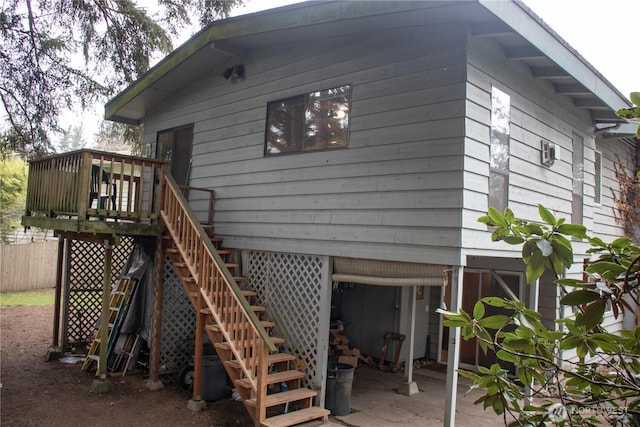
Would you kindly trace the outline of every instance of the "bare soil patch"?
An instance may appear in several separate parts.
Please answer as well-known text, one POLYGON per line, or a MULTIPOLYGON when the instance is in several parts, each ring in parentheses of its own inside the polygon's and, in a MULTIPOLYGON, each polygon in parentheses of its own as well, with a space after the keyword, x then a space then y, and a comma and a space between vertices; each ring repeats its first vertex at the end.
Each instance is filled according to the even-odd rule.
POLYGON ((45 357, 52 339, 52 306, 33 307, 4 307, 0 309, 0 424, 4 426, 68 426, 73 425, 96 426, 198 426, 231 427, 251 425, 251 420, 243 404, 230 398, 208 403, 205 411, 194 413, 187 409, 187 402, 191 397, 190 393, 174 383, 166 383, 164 390, 150 391, 145 388, 146 372, 129 373, 125 376, 110 376, 115 391, 101 395, 96 395, 89 392, 95 374, 81 371, 81 364, 66 364, 57 360, 46 362, 45 357))

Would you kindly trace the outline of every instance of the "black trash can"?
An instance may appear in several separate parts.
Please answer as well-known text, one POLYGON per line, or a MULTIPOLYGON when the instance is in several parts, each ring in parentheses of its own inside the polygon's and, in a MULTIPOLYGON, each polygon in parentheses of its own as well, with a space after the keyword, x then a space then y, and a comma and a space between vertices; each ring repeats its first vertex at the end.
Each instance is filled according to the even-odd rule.
POLYGON ((333 416, 343 416, 350 414, 350 400, 354 371, 354 367, 348 364, 333 362, 329 362, 328 367, 327 383, 325 399, 325 407, 331 411, 333 416))

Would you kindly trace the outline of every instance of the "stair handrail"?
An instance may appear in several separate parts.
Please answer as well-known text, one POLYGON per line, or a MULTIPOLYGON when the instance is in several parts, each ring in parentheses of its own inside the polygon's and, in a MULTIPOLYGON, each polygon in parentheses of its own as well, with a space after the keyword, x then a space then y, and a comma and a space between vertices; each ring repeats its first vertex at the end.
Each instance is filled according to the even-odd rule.
POLYGON ((237 360, 241 363, 242 369, 255 390, 260 394, 258 387, 259 366, 258 360, 262 354, 261 341, 267 352, 273 352, 277 350, 271 338, 251 308, 249 303, 223 261, 215 249, 206 232, 196 217, 176 182, 169 174, 165 174, 162 207, 160 213, 165 225, 175 242, 192 276, 197 279, 198 286, 206 304, 220 328, 237 360), (254 336, 247 336, 247 329, 236 326, 250 324, 249 333, 254 336), (259 345, 258 352, 251 350, 259 345))

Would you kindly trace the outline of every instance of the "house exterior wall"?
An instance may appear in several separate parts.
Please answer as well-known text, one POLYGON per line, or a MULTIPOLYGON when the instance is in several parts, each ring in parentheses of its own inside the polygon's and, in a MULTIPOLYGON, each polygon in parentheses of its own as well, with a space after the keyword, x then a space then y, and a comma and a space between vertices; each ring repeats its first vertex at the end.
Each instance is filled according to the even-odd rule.
POLYGON ((193 161, 190 181, 193 186, 211 188, 216 191, 215 214, 216 234, 224 237, 226 246, 246 249, 448 264, 458 260, 462 201, 462 155, 464 131, 465 57, 466 30, 449 26, 436 28, 412 27, 381 33, 374 32, 338 38, 325 37, 310 43, 292 43, 251 52, 243 61, 247 78, 234 82, 224 80, 216 70, 149 114, 145 120, 145 142, 152 142, 158 130, 194 123, 193 161), (266 109, 267 102, 345 84, 352 86, 350 135, 347 149, 267 157, 263 155, 266 109))
MULTIPOLYGON (((477 222, 477 218, 486 213, 488 198, 491 92, 492 84, 511 96, 510 182, 508 205, 518 217, 539 221, 537 205, 542 204, 557 216, 571 221, 572 197, 572 139, 574 131, 584 139, 584 189, 583 222, 589 234, 610 241, 624 233, 614 220, 612 190, 618 189, 613 166, 616 156, 629 159, 628 147, 616 139, 601 141, 596 145, 591 120, 587 112, 575 108, 569 99, 556 94, 552 85, 543 80, 532 78, 529 69, 505 58, 498 47, 487 39, 472 37, 469 42, 467 84, 467 136, 465 142, 465 166, 462 255, 470 256, 519 257, 520 247, 490 241, 490 233, 484 225, 477 222), (540 161, 540 139, 555 143, 559 150, 559 157, 551 167, 543 166, 540 161), (595 150, 602 152, 602 204, 595 204, 595 150)), ((541 288, 540 306, 550 323, 557 315, 558 299, 557 290, 548 279, 541 288)), ((567 274, 571 277, 581 278, 583 264, 588 246, 587 241, 574 241, 574 264, 567 274)), ((621 321, 608 316, 607 323, 615 329, 621 321)))

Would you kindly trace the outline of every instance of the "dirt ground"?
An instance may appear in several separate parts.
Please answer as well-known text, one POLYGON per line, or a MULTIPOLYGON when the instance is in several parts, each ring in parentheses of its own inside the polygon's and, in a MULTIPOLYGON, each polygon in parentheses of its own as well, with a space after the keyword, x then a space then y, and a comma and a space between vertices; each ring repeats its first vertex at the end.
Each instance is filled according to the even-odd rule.
POLYGON ((57 361, 46 362, 45 357, 52 338, 52 306, 37 307, 13 307, 0 309, 0 425, 6 426, 187 426, 185 425, 223 427, 251 425, 251 421, 243 404, 230 398, 215 402, 209 402, 205 411, 194 413, 187 409, 187 402, 191 394, 176 384, 167 384, 163 390, 150 392, 145 387, 146 373, 128 373, 123 377, 110 377, 115 391, 102 395, 96 395, 89 392, 94 374, 81 371, 81 364, 67 364, 57 361))

